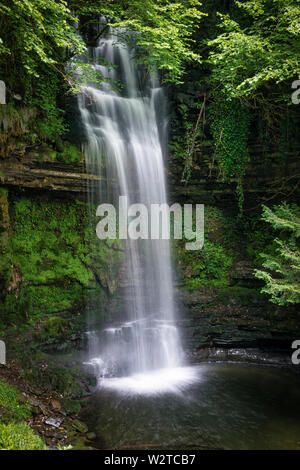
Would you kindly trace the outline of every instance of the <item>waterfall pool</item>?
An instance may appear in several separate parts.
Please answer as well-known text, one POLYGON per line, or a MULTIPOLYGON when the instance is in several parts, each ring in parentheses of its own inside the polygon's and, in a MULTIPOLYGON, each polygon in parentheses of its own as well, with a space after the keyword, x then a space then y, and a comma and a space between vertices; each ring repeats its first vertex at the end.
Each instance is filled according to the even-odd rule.
MULTIPOLYGON (((107 449, 205 449, 300 449, 300 376, 288 368, 225 363, 221 364, 202 364, 189 368, 189 379, 193 378, 192 383, 174 389, 166 387, 163 393, 134 393, 125 379, 121 379, 123 388, 120 393, 120 387, 105 384, 94 394, 86 411, 86 418, 97 435, 96 447, 107 449)), ((170 377, 165 374, 166 386, 170 377)), ((145 387, 154 385, 146 381, 145 387)))

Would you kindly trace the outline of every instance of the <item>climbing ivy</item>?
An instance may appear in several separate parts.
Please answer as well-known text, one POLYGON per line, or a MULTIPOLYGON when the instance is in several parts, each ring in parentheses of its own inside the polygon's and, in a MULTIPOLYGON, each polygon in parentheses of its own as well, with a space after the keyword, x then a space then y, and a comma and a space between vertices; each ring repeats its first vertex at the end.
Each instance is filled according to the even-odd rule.
POLYGON ((219 165, 221 177, 226 181, 236 180, 237 184, 237 193, 240 210, 242 210, 243 202, 243 188, 242 183, 247 163, 249 159, 248 144, 251 116, 249 109, 242 106, 239 100, 235 99, 228 99, 220 93, 215 95, 213 100, 209 107, 209 121, 212 134, 214 139, 215 153, 215 157, 219 165))

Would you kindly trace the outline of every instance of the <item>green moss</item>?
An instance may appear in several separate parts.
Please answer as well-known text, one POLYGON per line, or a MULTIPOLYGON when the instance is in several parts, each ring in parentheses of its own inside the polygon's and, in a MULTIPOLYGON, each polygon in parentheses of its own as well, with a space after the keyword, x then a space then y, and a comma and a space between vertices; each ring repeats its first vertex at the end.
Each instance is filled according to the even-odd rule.
POLYGON ((176 254, 177 260, 185 286, 189 290, 195 290, 205 286, 210 287, 218 287, 227 285, 230 270, 232 263, 232 252, 227 241, 227 236, 229 221, 219 209, 207 206, 205 209, 205 224, 204 245, 201 250, 189 251, 185 249, 185 239, 176 242, 176 254))
MULTIPOLYGON (((11 280, 12 272, 12 254, 10 236, 10 223, 8 207, 8 201, 7 197, 8 193, 5 188, 0 188, 0 313, 3 308, 3 304, 5 301, 6 296, 8 287, 11 280)), ((3 329, 3 321, 1 321, 1 314, 0 316, 0 331, 4 330, 3 329)))
POLYGON ((34 434, 33 430, 24 422, 16 423, 0 424, 0 449, 5 450, 45 450, 46 446, 40 437, 34 434))
POLYGON ((56 317, 54 316, 49 318, 43 326, 43 330, 45 331, 47 335, 51 337, 55 337, 59 336, 64 332, 67 325, 67 324, 66 320, 60 317, 56 317))
POLYGON ((232 287, 220 288, 218 291, 218 298, 219 302, 226 305, 231 303, 236 304, 248 306, 252 304, 256 304, 257 303, 262 302, 263 298, 260 294, 258 289, 236 286, 230 286, 232 287))
POLYGON ((66 398, 61 400, 62 405, 64 410, 67 414, 77 414, 80 412, 81 408, 81 406, 78 400, 74 400, 66 398))
POLYGON ((61 144, 61 148, 59 148, 59 152, 58 153, 57 151, 55 156, 56 160, 65 162, 66 163, 74 163, 81 162, 83 159, 83 155, 81 151, 75 145, 65 141, 61 144))
MULTIPOLYGON (((95 386, 96 384, 96 378, 86 371, 81 367, 68 367, 60 363, 54 362, 52 359, 52 362, 42 360, 38 361, 38 360, 31 361, 30 367, 28 367, 28 363, 30 363, 30 359, 28 357, 27 365, 28 368, 25 371, 25 379, 35 385, 41 386, 49 391, 53 390, 57 393, 60 393, 64 399, 71 400, 77 398, 81 398, 85 393, 81 385, 83 382, 88 385, 95 386)), ((76 406, 71 401, 67 405, 76 406)))
POLYGON ((58 367, 54 365, 49 365, 45 366, 44 364, 38 365, 39 364, 34 364, 33 368, 26 371, 26 380, 27 380, 34 384, 38 384, 49 390, 54 390, 59 393, 68 398, 76 398, 82 396, 82 391, 80 385, 76 381, 71 372, 67 369, 63 367, 58 367))
POLYGON ((102 242, 95 236, 96 219, 90 224, 88 217, 88 209, 85 203, 74 201, 48 200, 43 197, 29 198, 21 197, 12 201, 12 208, 11 212, 13 231, 11 239, 11 252, 8 252, 8 260, 2 257, 0 263, 0 275, 2 263, 9 269, 4 272, 5 278, 9 276, 11 263, 19 270, 21 280, 16 289, 7 294, 2 312, 0 308, 0 323, 21 325, 25 323, 29 324, 46 316, 68 311, 79 311, 85 308, 87 292, 95 292, 97 296, 103 299, 103 315, 105 311, 105 304, 107 293, 116 288, 116 281, 122 256, 121 252, 111 248, 111 244, 102 242))
POLYGON ((4 408, 13 413, 15 417, 23 418, 27 418, 31 415, 30 410, 29 404, 27 404, 22 401, 22 397, 20 393, 16 388, 5 382, 0 382, 0 406, 4 408))
POLYGON ((203 249, 196 252, 190 252, 183 249, 179 253, 179 261, 183 269, 186 285, 189 290, 195 290, 203 286, 214 287, 223 286, 227 284, 230 268, 232 264, 232 259, 226 252, 225 248, 217 242, 206 241, 203 249))

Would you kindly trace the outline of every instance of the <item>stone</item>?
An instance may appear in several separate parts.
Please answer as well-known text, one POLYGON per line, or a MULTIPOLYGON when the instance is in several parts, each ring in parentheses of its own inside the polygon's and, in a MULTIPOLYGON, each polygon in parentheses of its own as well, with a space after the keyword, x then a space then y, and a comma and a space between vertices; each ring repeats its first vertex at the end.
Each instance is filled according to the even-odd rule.
POLYGON ((88 428, 86 424, 77 419, 75 419, 74 421, 73 419, 72 425, 76 430, 82 433, 86 433, 88 432, 88 428))
POLYGON ((45 419, 45 424, 56 428, 60 427, 63 421, 63 418, 52 417, 45 419))
POLYGON ((61 404, 56 400, 55 399, 51 400, 51 405, 53 409, 58 410, 60 411, 62 407, 61 408, 61 404))

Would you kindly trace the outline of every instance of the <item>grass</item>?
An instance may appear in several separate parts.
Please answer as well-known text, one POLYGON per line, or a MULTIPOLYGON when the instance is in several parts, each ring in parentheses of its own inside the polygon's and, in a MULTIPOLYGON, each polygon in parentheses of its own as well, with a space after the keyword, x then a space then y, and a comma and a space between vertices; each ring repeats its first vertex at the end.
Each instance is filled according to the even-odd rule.
POLYGON ((0 381, 0 408, 4 410, 0 415, 0 450, 42 450, 46 449, 46 445, 40 437, 34 433, 24 419, 31 417, 30 404, 22 402, 23 398, 20 392, 14 387, 6 382, 0 381))
POLYGON ((0 405, 12 413, 19 418, 26 418, 30 417, 31 413, 28 404, 21 402, 22 398, 21 394, 16 388, 5 382, 0 382, 0 405))
POLYGON ((24 421, 16 423, 12 422, 8 424, 0 424, 0 449, 5 450, 45 450, 46 446, 40 437, 34 433, 32 429, 24 421))

